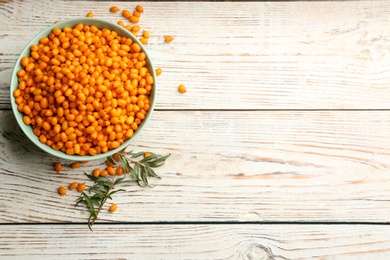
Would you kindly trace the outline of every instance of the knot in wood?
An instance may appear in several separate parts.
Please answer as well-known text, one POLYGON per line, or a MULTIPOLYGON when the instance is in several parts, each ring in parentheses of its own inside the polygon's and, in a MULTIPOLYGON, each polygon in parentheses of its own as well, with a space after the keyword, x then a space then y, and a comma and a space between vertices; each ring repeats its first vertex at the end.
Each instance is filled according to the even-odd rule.
POLYGON ((274 258, 273 254, 270 248, 267 247, 260 244, 253 243, 246 246, 241 252, 240 257, 239 259, 244 260, 273 260, 274 258))

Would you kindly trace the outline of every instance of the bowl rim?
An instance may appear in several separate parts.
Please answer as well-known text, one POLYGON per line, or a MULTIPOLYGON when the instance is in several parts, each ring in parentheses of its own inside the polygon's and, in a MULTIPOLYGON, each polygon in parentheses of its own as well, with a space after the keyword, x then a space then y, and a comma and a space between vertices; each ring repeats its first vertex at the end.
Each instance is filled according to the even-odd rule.
POLYGON ((148 52, 143 44, 131 33, 126 29, 110 21, 104 19, 92 17, 73 17, 53 24, 37 33, 25 46, 20 53, 16 61, 11 75, 10 88, 10 98, 12 110, 17 123, 29 140, 42 150, 47 153, 58 158, 73 161, 88 161, 102 159, 112 155, 125 149, 138 137, 143 130, 146 124, 149 120, 154 110, 156 99, 157 81, 153 63, 148 52), (33 132, 32 127, 24 124, 23 119, 23 114, 18 111, 13 94, 14 90, 18 87, 18 82, 17 71, 21 69, 21 58, 30 54, 30 46, 33 44, 37 44, 41 38, 47 36, 55 28, 73 27, 79 23, 86 25, 95 25, 100 29, 107 28, 116 31, 118 35, 130 38, 134 42, 138 43, 141 47, 142 51, 146 54, 146 60, 149 71, 153 77, 154 81, 150 97, 150 108, 146 114, 145 118, 134 133, 132 137, 124 141, 118 148, 110 150, 105 153, 101 153, 93 156, 89 155, 79 156, 81 155, 69 155, 64 152, 55 150, 49 146, 40 142, 38 137, 33 132))

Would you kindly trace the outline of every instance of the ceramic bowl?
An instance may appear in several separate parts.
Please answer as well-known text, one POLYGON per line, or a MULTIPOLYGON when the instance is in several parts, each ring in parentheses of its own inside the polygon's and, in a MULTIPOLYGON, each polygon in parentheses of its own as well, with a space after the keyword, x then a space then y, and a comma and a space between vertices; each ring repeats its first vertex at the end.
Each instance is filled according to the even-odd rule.
POLYGON ((63 159, 75 161, 87 161, 105 158, 118 152, 124 149, 128 146, 140 135, 150 118, 155 105, 156 87, 156 77, 150 56, 142 44, 134 35, 124 28, 114 23, 102 19, 81 17, 82 18, 73 18, 61 21, 48 27, 36 35, 25 47, 17 60, 12 73, 10 88, 10 95, 13 113, 18 124, 24 133, 34 144, 47 153, 53 156, 63 159), (45 144, 41 143, 38 137, 34 134, 31 126, 24 124, 23 119, 23 114, 18 111, 13 94, 14 90, 19 86, 17 73, 22 67, 20 63, 22 58, 30 55, 30 46, 33 44, 38 44, 40 39, 49 35, 55 27, 56 28, 73 27, 79 23, 90 26, 94 25, 100 29, 106 28, 117 32, 121 36, 131 38, 133 42, 137 42, 141 47, 146 56, 146 60, 149 71, 154 78, 154 82, 152 90, 149 96, 150 102, 150 108, 145 118, 134 133, 134 134, 131 138, 126 140, 122 145, 105 153, 101 153, 93 156, 89 155, 82 156, 76 155, 69 155, 64 152, 55 150, 45 144))

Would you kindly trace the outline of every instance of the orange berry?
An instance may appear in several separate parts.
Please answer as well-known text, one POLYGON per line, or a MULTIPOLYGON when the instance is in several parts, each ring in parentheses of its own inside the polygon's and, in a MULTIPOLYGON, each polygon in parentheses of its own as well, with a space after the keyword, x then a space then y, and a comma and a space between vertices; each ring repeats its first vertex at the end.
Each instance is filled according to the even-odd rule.
POLYGON ((120 159, 119 158, 119 154, 117 153, 112 156, 115 161, 119 161, 120 159))
POLYGON ((108 174, 107 170, 102 170, 100 173, 101 178, 102 177, 104 177, 108 176, 108 174))
POLYGON ((78 188, 77 186, 77 191, 81 192, 85 190, 86 186, 86 184, 84 183, 79 183, 78 188))
POLYGON ((68 188, 71 190, 77 189, 79 185, 77 182, 74 182, 70 184, 68 188))
POLYGON ((169 43, 170 42, 174 40, 174 38, 172 36, 168 35, 169 36, 165 36, 165 42, 169 43))
POLYGON ((74 169, 79 168, 80 167, 80 163, 79 162, 75 162, 71 164, 71 168, 74 169))
POLYGON ((128 19, 130 18, 131 14, 128 10, 123 10, 122 13, 123 16, 128 19))
POLYGON ((100 168, 96 168, 95 170, 94 168, 93 175, 93 176, 97 178, 98 177, 99 177, 101 172, 100 168))
POLYGON ((115 13, 119 11, 119 8, 117 6, 113 6, 110 8, 110 12, 111 12, 115 13))
POLYGON ((123 166, 122 168, 121 166, 116 169, 116 173, 119 177, 120 176, 124 174, 124 171, 123 166))
POLYGON ((114 165, 110 162, 111 161, 106 160, 106 165, 109 167, 114 165))
POLYGON ((54 167, 56 172, 61 172, 63 168, 63 166, 60 162, 56 162, 58 163, 55 163, 54 167))
POLYGON ((181 93, 185 93, 186 91, 186 87, 184 85, 180 84, 178 88, 178 91, 181 93))
POLYGON ((144 153, 143 157, 144 155, 144 158, 147 158, 151 156, 153 154, 149 152, 145 152, 147 153, 144 153))
POLYGON ((62 196, 66 195, 67 192, 65 187, 61 186, 58 188, 58 193, 62 196))
POLYGON ((136 7, 136 11, 140 13, 144 11, 144 9, 141 5, 137 5, 136 7))
POLYGON ((148 43, 148 39, 143 37, 139 39, 141 43, 145 45, 146 44, 148 43))
POLYGON ((112 204, 109 208, 109 211, 112 212, 116 211, 117 209, 117 205, 116 204, 112 204))
POLYGON ((113 166, 109 166, 108 168, 107 166, 107 170, 108 174, 112 175, 116 174, 114 173, 116 172, 114 167, 113 166))
POLYGON ((132 23, 138 23, 139 21, 139 17, 135 16, 130 16, 129 21, 132 23))

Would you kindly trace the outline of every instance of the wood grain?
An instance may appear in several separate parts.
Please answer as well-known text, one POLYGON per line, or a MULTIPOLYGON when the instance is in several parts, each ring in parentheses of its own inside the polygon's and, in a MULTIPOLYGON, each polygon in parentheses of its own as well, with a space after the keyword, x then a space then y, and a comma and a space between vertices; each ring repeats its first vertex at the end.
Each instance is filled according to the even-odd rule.
MULTIPOLYGON (((358 1, 272 2, 196 2, 142 2, 145 8, 140 24, 142 28, 149 30, 152 36, 147 46, 156 67, 161 67, 164 71, 159 80, 157 108, 162 109, 383 109, 389 109, 390 62, 388 30, 390 2, 383 1, 358 1), (181 96, 177 91, 178 84, 185 84, 189 92, 181 96), (163 38, 167 34, 175 36, 175 41, 169 44, 164 43, 163 38)), ((9 85, 12 68, 21 50, 34 35, 55 21, 84 15, 91 10, 97 16, 114 22, 123 18, 119 15, 108 12, 109 7, 115 4, 122 8, 133 9, 136 3, 87 1, 58 1, 24 2, 14 1, 1 4, 0 9, 1 30, 0 35, 0 109, 10 108, 9 85)))
POLYGON ((390 109, 389 105, 390 57, 389 25, 390 2, 385 0, 368 1, 182 2, 71 1, 0 1, 0 258, 9 259, 267 259, 387 259, 390 255, 389 225, 390 175, 390 109), (118 209, 113 215, 103 208, 93 232, 88 231, 86 223, 88 215, 86 208, 73 206, 80 193, 70 191, 63 198, 57 194, 57 186, 86 181, 83 173, 105 165, 103 161, 92 161, 76 170, 69 170, 70 162, 64 161, 64 172, 54 173, 53 163, 59 160, 38 150, 19 129, 10 109, 9 85, 12 69, 21 50, 34 35, 55 21, 84 15, 91 10, 98 17, 116 22, 123 17, 107 10, 113 5, 132 10, 137 3, 145 7, 139 26, 152 34, 147 47, 155 66, 164 69, 158 80, 157 108, 149 124, 129 149, 172 155, 166 165, 157 170, 163 180, 152 180, 155 187, 144 189, 133 185, 109 203, 118 203, 118 209), (182 95, 176 91, 179 84, 186 84, 188 92, 182 95), (176 39, 170 44, 164 43, 164 35, 172 35, 176 39))
POLYGON ((356 225, 352 226, 348 225, 254 225, 155 225, 96 225, 93 233, 84 226, 57 225, 37 226, 33 225, 15 226, 0 226, 0 236, 2 240, 0 247, 0 257, 4 258, 21 259, 29 258, 38 259, 52 259, 61 254, 61 259, 206 259, 240 259, 244 260, 293 259, 386 259, 390 252, 389 226, 356 225))
MULTIPOLYGON (((390 127, 389 112, 351 111, 315 112, 198 112, 156 112, 149 125, 130 148, 136 151, 149 150, 162 154, 172 154, 167 164, 158 171, 164 178, 160 181, 153 181, 157 186, 151 189, 129 188, 129 193, 118 195, 115 201, 121 206, 116 214, 102 214, 102 221, 315 221, 347 221, 388 222, 390 192, 388 188, 390 163, 390 141, 386 140, 390 127)), ((77 170, 66 169, 60 174, 54 173, 52 164, 58 159, 46 155, 35 147, 19 130, 10 111, 0 111, 0 121, 5 123, 0 126, 0 174, 2 182, 0 222, 38 222, 85 221, 87 216, 84 208, 73 207, 78 194, 70 192, 66 197, 60 197, 56 192, 57 187, 76 181, 86 181, 82 173, 104 165, 104 161, 94 161, 77 170)))

